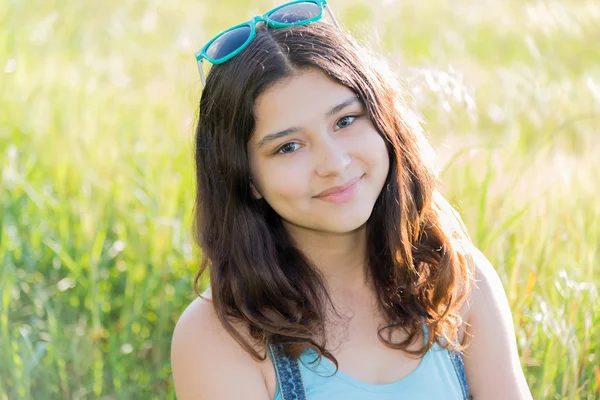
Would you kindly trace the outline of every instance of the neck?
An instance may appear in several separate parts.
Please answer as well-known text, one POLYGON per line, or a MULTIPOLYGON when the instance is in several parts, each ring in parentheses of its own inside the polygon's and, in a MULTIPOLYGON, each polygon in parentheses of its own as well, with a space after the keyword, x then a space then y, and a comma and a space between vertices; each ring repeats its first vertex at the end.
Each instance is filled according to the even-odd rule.
POLYGON ((314 264, 324 277, 326 285, 334 292, 341 290, 365 289, 366 285, 367 246, 366 223, 353 231, 340 234, 308 230, 290 226, 286 227, 296 245, 314 264))

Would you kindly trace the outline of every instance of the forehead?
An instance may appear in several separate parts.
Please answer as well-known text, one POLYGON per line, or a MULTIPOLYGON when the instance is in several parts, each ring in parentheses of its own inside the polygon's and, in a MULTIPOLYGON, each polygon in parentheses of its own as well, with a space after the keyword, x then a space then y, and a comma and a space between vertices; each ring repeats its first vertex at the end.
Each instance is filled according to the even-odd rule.
POLYGON ((351 89, 328 78, 323 72, 311 69, 283 79, 258 96, 255 102, 254 111, 256 122, 256 132, 260 133, 263 129, 287 128, 293 125, 300 125, 317 117, 324 117, 326 111, 354 94, 351 89))

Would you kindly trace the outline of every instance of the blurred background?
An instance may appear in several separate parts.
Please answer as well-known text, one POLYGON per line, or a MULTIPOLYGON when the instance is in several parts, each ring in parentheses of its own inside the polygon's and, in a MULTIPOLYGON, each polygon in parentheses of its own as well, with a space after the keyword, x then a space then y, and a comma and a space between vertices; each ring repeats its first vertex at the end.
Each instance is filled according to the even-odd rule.
MULTIPOLYGON (((0 399, 174 399, 169 360, 170 339, 176 320, 193 296, 192 283, 201 255, 190 236, 194 190, 192 145, 201 87, 193 53, 218 32, 282 3, 269 0, 169 1, 6 0, 0 4, 0 399)), ((340 24, 385 56, 412 96, 441 161, 443 190, 464 218, 474 241, 499 271, 512 307, 522 364, 535 399, 597 399, 600 395, 600 299, 598 295, 600 250, 600 0, 533 1, 519 0, 472 1, 468 0, 330 0, 340 24)))

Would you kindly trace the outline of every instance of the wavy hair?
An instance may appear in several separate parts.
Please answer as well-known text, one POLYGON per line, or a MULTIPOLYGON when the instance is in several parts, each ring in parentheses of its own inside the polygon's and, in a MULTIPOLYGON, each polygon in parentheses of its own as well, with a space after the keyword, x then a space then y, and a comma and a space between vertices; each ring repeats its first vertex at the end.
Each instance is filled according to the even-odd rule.
POLYGON ((208 271, 214 308, 223 326, 256 360, 265 360, 267 351, 257 351, 257 345, 284 344, 287 352, 296 358, 308 346, 337 364, 325 341, 326 307, 331 304, 322 275, 302 252, 294 246, 279 217, 263 198, 256 200, 251 193, 247 145, 255 126, 254 103, 258 96, 281 79, 293 76, 309 68, 317 69, 352 90, 361 99, 375 128, 385 141, 390 160, 389 174, 367 223, 368 275, 386 322, 378 331, 379 339, 388 346, 415 356, 423 355, 436 341, 442 346, 462 349, 455 338, 461 322, 459 310, 472 285, 473 265, 466 250, 470 241, 460 217, 437 189, 437 172, 432 150, 416 116, 409 106, 387 64, 349 35, 323 22, 316 22, 308 25, 279 29, 258 28, 256 37, 243 52, 227 62, 211 68, 201 98, 195 141, 195 153, 197 188, 194 214, 194 237, 203 252, 202 261, 193 285, 197 294, 200 279, 208 271), (423 322, 429 329, 423 348, 416 350, 407 349, 422 333, 423 322), (396 329, 405 330, 405 340, 394 342, 391 333, 396 329), (247 327, 251 338, 238 332, 237 323, 247 327))

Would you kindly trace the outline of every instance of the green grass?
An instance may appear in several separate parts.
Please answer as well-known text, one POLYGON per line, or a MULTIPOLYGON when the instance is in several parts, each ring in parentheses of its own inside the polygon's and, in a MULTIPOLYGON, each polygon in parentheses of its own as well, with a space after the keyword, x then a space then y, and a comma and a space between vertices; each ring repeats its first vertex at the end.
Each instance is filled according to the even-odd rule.
MULTIPOLYGON (((193 53, 216 32, 266 10, 275 3, 264 1, 177 2, 129 1, 88 2, 82 1, 0 1, 0 336, 0 399, 174 399, 169 362, 169 343, 175 321, 193 296, 191 282, 200 256, 190 237, 193 190, 192 137, 200 86, 193 53)), ((600 299, 598 294, 600 253, 600 134, 600 3, 595 0, 535 1, 377 1, 333 1, 332 6, 342 24, 384 53, 410 90, 439 154, 444 193, 459 207, 474 240, 497 269, 504 282, 513 311, 522 363, 535 399, 591 399, 600 397, 600 299)))

